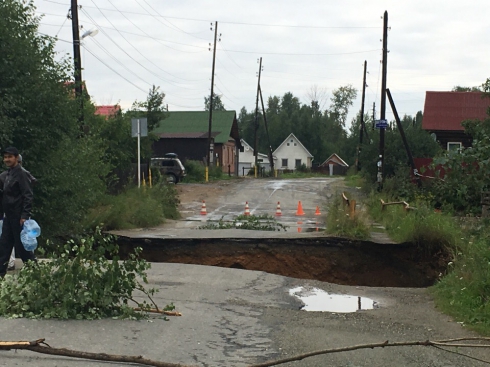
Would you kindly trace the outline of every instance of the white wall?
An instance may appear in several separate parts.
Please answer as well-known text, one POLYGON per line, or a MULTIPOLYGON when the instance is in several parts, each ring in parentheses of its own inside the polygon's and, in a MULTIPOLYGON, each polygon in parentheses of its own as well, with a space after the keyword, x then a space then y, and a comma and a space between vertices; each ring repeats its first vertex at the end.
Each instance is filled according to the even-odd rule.
POLYGON ((287 169, 292 170, 296 169, 296 159, 301 159, 301 164, 305 164, 307 168, 311 168, 312 163, 311 159, 307 153, 298 141, 293 137, 289 137, 287 141, 282 145, 274 152, 274 156, 278 158, 275 163, 277 169, 287 169), (287 159, 287 166, 283 166, 282 161, 283 159, 287 159))

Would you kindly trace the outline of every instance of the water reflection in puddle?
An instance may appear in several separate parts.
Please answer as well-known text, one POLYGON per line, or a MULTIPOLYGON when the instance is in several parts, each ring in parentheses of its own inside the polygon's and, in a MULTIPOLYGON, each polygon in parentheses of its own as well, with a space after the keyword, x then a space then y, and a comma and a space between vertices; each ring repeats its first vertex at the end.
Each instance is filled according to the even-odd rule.
POLYGON ((306 311, 323 311, 341 313, 346 313, 355 312, 361 310, 368 310, 378 308, 377 302, 365 297, 361 297, 348 295, 330 294, 318 288, 308 289, 301 287, 290 289, 289 294, 292 296, 298 297, 305 305, 302 309, 306 311))

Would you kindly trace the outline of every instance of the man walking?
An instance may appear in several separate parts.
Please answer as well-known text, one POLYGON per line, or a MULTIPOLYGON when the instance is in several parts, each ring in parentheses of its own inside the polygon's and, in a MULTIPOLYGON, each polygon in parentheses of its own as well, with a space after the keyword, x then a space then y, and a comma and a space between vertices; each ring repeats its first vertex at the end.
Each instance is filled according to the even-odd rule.
POLYGON ((8 169, 3 188, 2 207, 4 215, 2 234, 0 237, 0 277, 5 276, 7 269, 10 256, 13 248, 15 248, 16 252, 21 258, 24 263, 28 261, 36 261, 33 251, 26 251, 21 242, 20 235, 22 227, 25 221, 31 217, 33 195, 28 176, 19 163, 19 151, 14 147, 8 147, 3 152, 3 156, 4 162, 8 169))
MULTIPOLYGON (((22 155, 20 153, 18 156, 18 164, 22 166, 22 168, 26 173, 28 177, 30 184, 34 185, 37 181, 37 179, 28 171, 24 168, 23 163, 22 155)), ((15 246, 11 254, 9 261, 7 271, 15 270, 15 246)), ((4 182, 5 184, 5 179, 8 173, 8 170, 5 171, 1 173, 0 174, 0 192, 3 192, 4 182)), ((0 201, 1 203, 1 198, 0 201)), ((2 224, 3 226, 3 221, 2 224)))

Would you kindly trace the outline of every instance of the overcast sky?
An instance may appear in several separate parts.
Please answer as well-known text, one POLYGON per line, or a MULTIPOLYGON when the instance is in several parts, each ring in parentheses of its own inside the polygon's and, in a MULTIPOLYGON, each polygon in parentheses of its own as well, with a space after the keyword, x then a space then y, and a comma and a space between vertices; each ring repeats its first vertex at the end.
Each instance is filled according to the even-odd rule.
MULTIPOLYGON (((160 86, 170 110, 204 110, 204 96, 209 96, 211 84, 212 52, 208 48, 214 37, 214 22, 218 20, 218 33, 221 39, 216 46, 215 93, 220 95, 226 109, 239 111, 244 105, 248 111, 254 110, 257 88, 258 58, 262 57, 263 69, 260 81, 264 97, 292 92, 303 103, 310 103, 309 93, 313 87, 326 92, 322 108, 328 108, 332 91, 349 84, 358 89, 358 97, 351 109, 350 119, 361 109, 363 62, 367 60, 366 110, 371 110, 374 101, 378 112, 380 103, 383 12, 388 11, 388 87, 391 91, 400 116, 423 110, 425 91, 450 91, 455 85, 480 86, 490 75, 490 10, 487 0, 415 0, 407 1, 369 0, 274 0, 180 0, 176 1, 148 0, 79 0, 81 35, 92 29, 99 29, 97 36, 84 38, 82 52, 83 77, 89 93, 97 105, 118 103, 126 110, 135 100, 144 101, 152 84, 160 86)), ((71 23, 66 17, 70 6, 70 0, 34 0, 38 14, 44 14, 39 31, 59 38, 56 49, 61 55, 73 54, 71 23)), ((388 104, 386 116, 390 120, 393 116, 388 104)))

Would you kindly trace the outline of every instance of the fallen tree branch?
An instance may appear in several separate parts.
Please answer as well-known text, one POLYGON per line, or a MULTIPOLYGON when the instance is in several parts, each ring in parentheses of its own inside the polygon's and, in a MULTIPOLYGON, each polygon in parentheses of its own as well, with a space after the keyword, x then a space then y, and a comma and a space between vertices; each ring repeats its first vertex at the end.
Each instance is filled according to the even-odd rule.
MULTIPOLYGON (((490 348, 490 344, 467 344, 462 343, 454 344, 452 343, 463 341, 483 341, 490 343, 490 338, 480 337, 471 337, 469 338, 462 338, 433 341, 428 340, 424 341, 392 342, 386 341, 382 343, 364 344, 345 347, 328 349, 310 352, 283 359, 252 365, 249 367, 268 367, 295 361, 299 361, 313 356, 365 349, 407 346, 427 346, 436 348, 451 353, 457 353, 458 355, 490 364, 490 361, 483 360, 457 352, 443 349, 442 346, 447 347, 485 348, 490 348)), ((0 341, 0 350, 27 350, 38 353, 85 359, 126 363, 133 363, 150 366, 161 367, 192 367, 187 365, 163 362, 147 359, 142 356, 115 355, 103 353, 94 353, 74 350, 63 348, 53 348, 46 344, 44 338, 32 341, 0 341)))
MULTIPOLYGON (((364 344, 346 347, 328 349, 310 352, 287 358, 262 363, 249 366, 250 367, 268 367, 295 361, 299 361, 309 357, 320 355, 351 351, 362 349, 369 349, 390 347, 411 346, 424 346, 435 347, 441 350, 440 346, 449 347, 483 347, 490 348, 490 344, 451 344, 452 342, 457 341, 471 340, 490 341, 490 338, 480 338, 476 337, 474 338, 462 338, 446 340, 434 341, 427 340, 423 341, 396 342, 390 343, 386 341, 382 343, 364 344)), ((490 361, 479 360, 483 362, 490 364, 490 361)), ((459 354, 462 356, 472 358, 463 354, 459 354)))
POLYGON ((44 354, 86 359, 93 360, 127 363, 136 363, 141 365, 145 365, 159 367, 192 367, 187 365, 163 362, 147 359, 142 356, 115 355, 103 353, 94 353, 74 350, 63 348, 53 348, 49 346, 42 345, 45 339, 39 339, 34 341, 4 342, 0 342, 0 350, 22 349, 44 354))
POLYGON ((141 311, 146 312, 163 314, 169 316, 181 316, 183 315, 179 312, 175 311, 167 311, 156 309, 151 309, 153 308, 148 309, 137 307, 136 308, 132 308, 136 311, 141 311))

